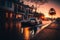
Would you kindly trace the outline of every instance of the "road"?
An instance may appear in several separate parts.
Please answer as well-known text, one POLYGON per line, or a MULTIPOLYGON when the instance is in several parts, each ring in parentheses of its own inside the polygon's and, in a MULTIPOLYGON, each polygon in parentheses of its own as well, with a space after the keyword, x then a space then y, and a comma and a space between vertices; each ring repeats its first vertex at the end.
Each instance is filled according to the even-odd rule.
POLYGON ((43 25, 39 30, 37 30, 36 34, 37 34, 45 28, 49 26, 47 25, 49 25, 53 22, 51 21, 42 21, 43 25))
POLYGON ((29 35, 32 37, 33 37, 38 34, 41 31, 53 22, 52 21, 42 21, 42 24, 40 25, 41 27, 38 27, 36 34, 34 35, 34 31, 30 33, 32 33, 32 35, 31 34, 29 34, 29 30, 28 29, 29 29, 29 27, 26 27, 26 29, 24 28, 24 30, 25 32, 24 32, 24 35, 25 37, 24 38, 25 40, 29 40, 30 38, 29 38, 29 35), (27 28, 28 28, 28 29, 27 28), (26 31, 25 30, 26 30, 26 31), (27 35, 26 35, 27 34, 27 35))
POLYGON ((60 26, 59 28, 60 25, 57 24, 53 22, 54 23, 52 23, 46 27, 45 26, 43 30, 39 29, 42 31, 40 31, 32 38, 30 39, 33 40, 60 40, 60 26))
MULTIPOLYGON (((5 30, 1 29, 4 31, 0 31, 1 32, 0 35, 0 40, 25 40, 25 38, 28 40, 60 40, 60 28, 59 30, 60 26, 60 25, 57 24, 53 22, 48 21, 50 22, 44 23, 47 21, 43 21, 43 24, 47 24, 43 26, 37 30, 36 35, 34 35, 34 36, 30 38, 29 35, 30 37, 29 33, 29 30, 28 29, 30 28, 25 28, 24 29, 24 36, 21 32, 20 34, 21 30, 19 29, 21 29, 20 25, 21 27, 21 23, 19 22, 16 23, 16 28, 14 24, 12 28, 13 29, 9 28, 5 30), (27 36, 27 34, 28 34, 28 35, 27 36), (28 30, 28 31, 27 31, 27 30, 28 30)), ((12 25, 11 24, 11 26, 12 26, 12 25)))

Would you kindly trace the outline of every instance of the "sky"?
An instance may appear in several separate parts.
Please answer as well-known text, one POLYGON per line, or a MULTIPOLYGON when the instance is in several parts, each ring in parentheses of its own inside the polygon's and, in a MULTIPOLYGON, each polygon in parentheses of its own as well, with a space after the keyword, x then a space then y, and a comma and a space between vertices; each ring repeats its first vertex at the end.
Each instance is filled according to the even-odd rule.
POLYGON ((44 0, 46 1, 38 0, 24 0, 24 4, 31 6, 34 5, 36 8, 37 6, 37 12, 40 13, 40 12, 44 13, 45 17, 52 17, 48 15, 50 14, 48 14, 50 9, 50 8, 54 8, 56 12, 55 18, 56 17, 60 17, 60 0, 44 0))

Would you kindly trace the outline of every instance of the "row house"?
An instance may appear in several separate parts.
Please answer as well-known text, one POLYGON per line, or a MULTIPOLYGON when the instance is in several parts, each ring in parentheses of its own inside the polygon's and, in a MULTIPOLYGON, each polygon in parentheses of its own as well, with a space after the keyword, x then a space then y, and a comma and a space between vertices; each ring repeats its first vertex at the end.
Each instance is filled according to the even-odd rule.
POLYGON ((29 19, 28 18, 28 15, 31 14, 32 14, 33 7, 28 7, 30 6, 26 5, 22 2, 19 1, 21 0, 0 0, 0 31, 3 32, 3 31, 16 29, 16 30, 21 31, 19 30, 21 25, 20 21, 24 19, 25 18, 29 19), (16 28, 17 26, 17 30, 16 28))

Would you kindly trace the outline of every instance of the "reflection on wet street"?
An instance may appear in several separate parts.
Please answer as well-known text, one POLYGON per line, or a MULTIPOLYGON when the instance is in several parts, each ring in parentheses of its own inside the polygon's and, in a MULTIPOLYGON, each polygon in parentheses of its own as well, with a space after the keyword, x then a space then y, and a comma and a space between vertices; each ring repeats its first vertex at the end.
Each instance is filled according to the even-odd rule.
MULTIPOLYGON (((6 22, 5 25, 6 26, 5 29, 6 29, 6 33, 9 30, 9 32, 12 32, 13 34, 15 33, 17 33, 17 35, 19 35, 22 36, 24 40, 29 40, 30 39, 30 30, 29 30, 29 27, 21 28, 21 22, 16 22, 15 24, 13 22, 11 22, 9 24, 6 22), (16 32, 14 32, 15 30, 16 32), (20 35, 23 34, 23 35, 20 35), (14 29, 15 28, 15 29, 14 29), (23 29, 23 30, 22 29, 23 29), (13 31, 13 32, 12 31, 13 31), (23 31, 23 32, 22 32, 23 31), (14 32, 14 33, 13 32, 14 32)), ((19 39, 20 37, 18 37, 19 39)), ((12 35, 12 36, 14 36, 12 35)), ((10 34, 11 35, 11 34, 10 34)))
POLYGON ((24 33, 23 31, 24 39, 25 40, 30 40, 30 34, 29 27, 27 27, 23 29, 24 33))
MULTIPOLYGON (((14 23, 11 21, 10 23, 6 22, 5 24, 6 28, 5 26, 6 31, 7 33, 7 31, 11 33, 12 33, 12 34, 17 33, 16 35, 20 35, 19 36, 17 36, 19 40, 20 36, 21 36, 22 36, 22 39, 26 40, 30 40, 31 35, 31 31, 29 29, 31 28, 27 27, 23 28, 21 26, 21 22, 18 22, 14 23), (21 35, 19 34, 23 34, 21 35), (10 31, 8 31, 8 30, 9 30, 10 31), (15 32, 14 33, 14 31, 15 31, 15 32)), ((50 23, 43 26, 37 30, 36 34, 38 34, 38 33, 52 23, 50 21, 50 23)), ((10 34, 10 35, 11 35, 11 34, 10 34)))

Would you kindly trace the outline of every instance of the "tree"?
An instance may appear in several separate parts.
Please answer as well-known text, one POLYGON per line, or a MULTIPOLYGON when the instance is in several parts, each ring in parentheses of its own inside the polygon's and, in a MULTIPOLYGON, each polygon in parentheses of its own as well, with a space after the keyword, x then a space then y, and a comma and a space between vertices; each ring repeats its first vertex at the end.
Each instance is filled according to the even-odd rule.
POLYGON ((45 15, 43 13, 39 13, 39 17, 42 19, 44 19, 45 15))
POLYGON ((54 21, 58 24, 60 24, 60 17, 59 17, 54 21))
POLYGON ((49 14, 53 19, 53 16, 57 15, 56 14, 56 12, 54 8, 52 8, 49 10, 49 14))
POLYGON ((37 18, 39 17, 39 13, 35 11, 34 13, 34 17, 38 17, 37 18))
POLYGON ((35 12, 34 15, 35 17, 39 18, 44 19, 45 15, 42 13, 35 12))

